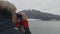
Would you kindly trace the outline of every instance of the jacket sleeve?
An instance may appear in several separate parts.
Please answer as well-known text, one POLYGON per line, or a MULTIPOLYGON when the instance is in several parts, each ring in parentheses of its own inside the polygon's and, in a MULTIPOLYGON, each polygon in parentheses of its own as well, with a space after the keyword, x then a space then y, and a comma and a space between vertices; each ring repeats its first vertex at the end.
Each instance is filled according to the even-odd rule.
POLYGON ((29 20, 25 20, 24 22, 24 26, 25 28, 29 28, 28 21, 29 20))
POLYGON ((18 27, 19 27, 19 22, 16 22, 15 26, 18 27))
POLYGON ((26 20, 24 21, 25 33, 27 34, 31 34, 30 30, 29 29, 28 20, 26 20))

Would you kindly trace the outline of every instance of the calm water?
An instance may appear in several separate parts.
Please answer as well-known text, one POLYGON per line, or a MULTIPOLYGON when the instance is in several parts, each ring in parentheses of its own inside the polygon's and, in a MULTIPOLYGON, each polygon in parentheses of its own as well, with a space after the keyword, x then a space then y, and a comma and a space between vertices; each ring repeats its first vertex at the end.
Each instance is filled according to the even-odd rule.
POLYGON ((30 22, 29 23, 30 29, 32 33, 33 34, 60 34, 60 21, 43 21, 32 19, 28 21, 30 22))

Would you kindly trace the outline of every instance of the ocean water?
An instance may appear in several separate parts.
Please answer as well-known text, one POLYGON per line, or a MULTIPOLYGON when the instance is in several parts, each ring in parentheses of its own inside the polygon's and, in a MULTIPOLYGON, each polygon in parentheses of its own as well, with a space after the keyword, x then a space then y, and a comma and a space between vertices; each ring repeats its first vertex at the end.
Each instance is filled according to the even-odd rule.
POLYGON ((29 27, 32 34, 60 34, 60 21, 43 21, 36 19, 38 20, 34 19, 30 19, 28 20, 29 22, 29 27))

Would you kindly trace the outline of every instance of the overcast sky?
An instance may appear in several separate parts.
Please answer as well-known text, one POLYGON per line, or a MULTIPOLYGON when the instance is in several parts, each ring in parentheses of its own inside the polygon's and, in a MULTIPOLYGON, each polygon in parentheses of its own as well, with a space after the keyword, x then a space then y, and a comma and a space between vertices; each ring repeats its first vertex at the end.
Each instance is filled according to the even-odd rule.
POLYGON ((25 9, 34 9, 39 10, 43 12, 46 12, 56 14, 60 15, 60 0, 8 0, 11 2, 17 7, 17 12, 25 9))

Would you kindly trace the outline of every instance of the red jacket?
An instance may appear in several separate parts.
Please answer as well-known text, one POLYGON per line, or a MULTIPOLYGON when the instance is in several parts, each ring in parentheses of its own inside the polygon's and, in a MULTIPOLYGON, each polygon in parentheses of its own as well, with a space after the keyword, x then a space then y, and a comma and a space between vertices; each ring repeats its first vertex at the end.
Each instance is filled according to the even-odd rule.
POLYGON ((16 27, 18 27, 22 25, 23 24, 25 28, 28 28, 29 27, 28 22, 28 20, 22 21, 21 19, 20 22, 16 22, 16 27))

